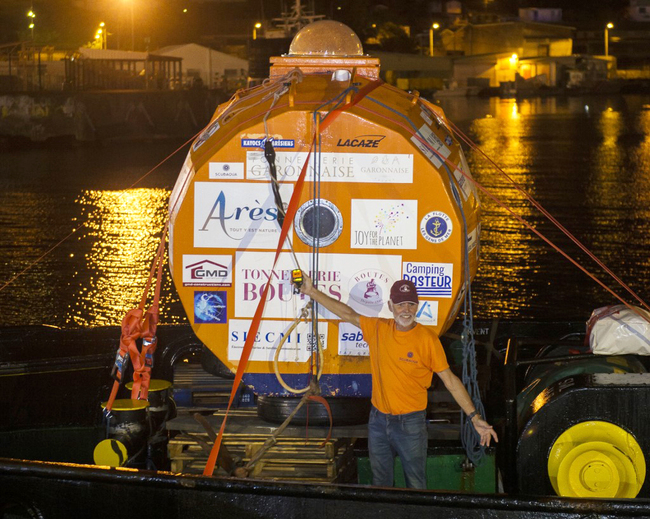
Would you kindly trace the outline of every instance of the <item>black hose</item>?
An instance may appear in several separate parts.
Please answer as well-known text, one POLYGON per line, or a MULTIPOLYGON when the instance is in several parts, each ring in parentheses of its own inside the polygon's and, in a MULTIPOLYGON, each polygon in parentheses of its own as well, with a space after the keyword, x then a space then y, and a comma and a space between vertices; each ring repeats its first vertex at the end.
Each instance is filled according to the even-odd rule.
POLYGON ((282 199, 279 192, 279 185, 277 181, 277 170, 275 162, 276 154, 271 140, 267 138, 264 144, 264 155, 269 165, 270 173, 273 180, 271 184, 274 196, 276 206, 278 210, 278 223, 282 229, 284 221, 286 215, 282 199))

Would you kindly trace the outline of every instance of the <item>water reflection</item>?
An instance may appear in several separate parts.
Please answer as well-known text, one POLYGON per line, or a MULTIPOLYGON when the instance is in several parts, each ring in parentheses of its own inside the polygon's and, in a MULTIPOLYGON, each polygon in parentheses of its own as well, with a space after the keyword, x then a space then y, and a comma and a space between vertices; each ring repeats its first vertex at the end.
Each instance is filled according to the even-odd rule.
MULTIPOLYGON (((3 152, 0 166, 0 282, 5 282, 39 258, 75 228, 77 232, 0 293, 1 325, 50 324, 61 326, 90 326, 119 324, 125 311, 138 304, 164 222, 168 198, 185 153, 165 164, 158 175, 146 178, 146 188, 123 190, 177 147, 177 143, 151 143, 128 147, 121 143, 108 143, 100 149, 56 149, 3 152)), ((450 120, 455 123, 518 184, 531 194, 641 296, 647 297, 646 283, 650 273, 650 96, 513 99, 449 98, 440 103, 450 120)), ((614 298, 483 195, 482 258, 473 288, 475 315, 480 318, 545 319, 586 319, 593 308, 614 302, 614 298)), ((526 220, 596 272, 595 265, 532 208, 526 198, 494 170, 477 151, 467 151, 469 165, 476 178, 526 220)), ((161 323, 187 322, 167 272, 162 292, 161 323)))
MULTIPOLYGON (((91 146, 55 145, 2 151, 0 167, 0 283, 4 284, 18 274, 25 272, 0 292, 0 326, 49 324, 63 327, 111 325, 119 324, 125 311, 138 305, 163 225, 169 195, 184 159, 184 153, 179 153, 145 178, 146 173, 182 144, 176 141, 156 140, 149 142, 108 142, 91 146), (143 179, 135 189, 127 189, 139 179, 143 179)), ((161 321, 166 323, 185 322, 185 315, 173 288, 169 274, 165 272, 161 301, 161 321)))
POLYGON ((56 286, 57 280, 56 270, 63 267, 59 256, 51 256, 38 261, 44 252, 58 241, 55 237, 69 234, 72 228, 68 219, 57 212, 57 203, 61 199, 52 194, 31 192, 27 189, 5 189, 0 190, 0 283, 4 284, 15 278, 12 284, 6 287, 0 294, 0 314, 5 325, 32 322, 46 314, 49 318, 61 312, 58 306, 56 286), (38 262, 30 269, 25 271, 33 262, 38 262))
MULTIPOLYGON (((454 105, 455 100, 446 100, 441 105, 451 119, 518 184, 535 198, 637 292, 645 287, 642 281, 650 272, 647 252, 650 215, 648 200, 648 168, 650 148, 650 114, 646 108, 647 96, 627 96, 612 98, 559 98, 523 100, 499 99, 471 100, 467 103, 479 117, 467 120, 468 107, 454 105)), ((482 259, 474 286, 476 297, 475 309, 478 317, 525 318, 587 318, 593 308, 614 302, 613 297, 491 201, 483 196, 482 259)), ((467 154, 470 168, 477 179, 517 213, 587 267, 623 296, 625 292, 605 276, 591 260, 531 207, 530 203, 489 165, 476 150, 467 154)))
POLYGON ((139 303, 144 287, 149 275, 149 269, 159 243, 166 216, 166 209, 169 190, 155 188, 151 189, 134 189, 126 191, 85 191, 76 202, 81 206, 80 221, 84 222, 87 231, 78 240, 85 243, 84 263, 83 270, 75 273, 75 279, 70 285, 77 297, 67 308, 65 320, 80 326, 93 326, 114 324, 120 322, 125 313, 139 303))
MULTIPOLYGON (((481 151, 473 150, 468 157, 470 168, 476 179, 504 204, 525 220, 530 222, 533 211, 524 194, 519 191, 484 158, 484 153, 518 185, 527 192, 534 192, 534 179, 531 175, 534 161, 534 144, 526 137, 530 130, 530 118, 521 113, 519 104, 514 100, 491 100, 491 116, 474 120, 469 129, 470 138, 476 142, 481 151)), ((516 314, 521 306, 523 294, 524 300, 535 296, 535 292, 521 293, 525 290, 519 281, 523 274, 530 274, 531 260, 530 233, 524 231, 521 225, 510 217, 508 211, 489 198, 483 196, 482 259, 474 291, 487 292, 495 305, 485 305, 488 315, 516 314)), ((529 105, 525 105, 524 112, 529 113, 529 105)))

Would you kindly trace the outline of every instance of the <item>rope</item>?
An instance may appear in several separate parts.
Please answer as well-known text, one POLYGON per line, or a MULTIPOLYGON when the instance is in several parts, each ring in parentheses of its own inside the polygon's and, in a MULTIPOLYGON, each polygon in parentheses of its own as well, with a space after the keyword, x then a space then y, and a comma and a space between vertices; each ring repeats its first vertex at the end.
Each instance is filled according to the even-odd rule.
MULTIPOLYGON (((319 128, 321 119, 319 110, 334 103, 333 107, 330 111, 338 109, 347 95, 351 92, 357 93, 359 89, 355 86, 347 88, 330 100, 323 103, 313 113, 316 148, 313 161, 314 177, 313 197, 316 213, 312 235, 313 239, 312 248, 312 276, 319 271, 320 211, 320 167, 321 145, 319 128)), ((280 98, 289 91, 289 85, 285 84, 283 88, 273 94, 273 100, 263 119, 266 138, 264 144, 264 154, 268 164, 275 204, 278 210, 278 221, 281 227, 284 223, 285 215, 284 205, 279 191, 280 185, 277 176, 277 170, 275 162, 276 155, 270 136, 267 122, 270 114, 280 98)), ((300 315, 293 323, 279 342, 275 352, 273 364, 277 380, 286 391, 295 394, 302 394, 309 390, 310 384, 301 389, 290 387, 284 380, 279 370, 279 365, 278 361, 280 352, 290 335, 300 322, 308 317, 309 311, 315 305, 311 302, 303 308, 300 315)), ((312 337, 316 338, 315 342, 318 355, 311 355, 309 370, 312 379, 309 384, 317 383, 322 375, 324 361, 322 341, 318 332, 318 319, 317 312, 313 312, 311 321, 312 337)), ((296 268, 302 270, 291 241, 287 234, 287 238, 296 268)), ((302 74, 293 76, 293 80, 299 83, 302 79, 302 74)))
POLYGON ((162 270, 167 232, 169 220, 167 220, 156 255, 153 262, 149 277, 146 283, 139 306, 127 312, 122 320, 120 341, 114 366, 111 375, 115 379, 105 409, 105 419, 108 420, 119 389, 124 382, 124 374, 128 360, 133 364, 133 385, 131 399, 147 399, 154 353, 157 345, 156 332, 158 321, 158 314, 160 291, 162 283, 162 270), (154 275, 157 270, 156 284, 153 302, 150 308, 145 312, 144 308, 154 275), (141 351, 137 348, 136 341, 139 337, 143 339, 141 351))
POLYGON ((370 113, 378 117, 391 122, 402 128, 410 134, 437 156, 440 161, 456 169, 479 190, 487 197, 500 207, 509 213, 511 217, 515 219, 554 249, 580 270, 614 297, 633 311, 637 312, 634 307, 627 302, 620 296, 584 267, 571 257, 552 241, 512 210, 509 206, 462 169, 459 165, 455 164, 435 150, 419 133, 417 129, 407 117, 384 105, 378 101, 369 97, 369 99, 406 118, 413 125, 410 127, 394 119, 386 117, 384 114, 361 106, 360 110, 370 113))
MULTIPOLYGON (((447 173, 453 196, 462 218, 463 228, 464 280, 463 330, 462 334, 463 358, 462 381, 477 411, 484 416, 484 411, 477 380, 477 374, 471 291, 471 278, 469 268, 469 253, 467 245, 468 229, 462 202, 455 180, 445 158, 432 148, 422 136, 413 122, 408 116, 369 96, 368 99, 405 119, 426 146, 440 156, 442 160, 441 164, 447 173)), ((470 422, 466 420, 465 414, 461 409, 461 441, 468 457, 473 464, 479 464, 486 450, 480 444, 480 436, 470 422)))
MULTIPOLYGON (((232 387, 228 405, 219 431, 205 466, 203 474, 209 476, 213 474, 229 412, 241 381, 251 353, 264 309, 272 277, 270 275, 262 293, 250 327, 248 336, 244 345, 235 377, 232 387)), ((287 211, 288 221, 286 219, 281 231, 272 268, 274 269, 289 230, 290 225, 287 223, 292 220, 297 208, 297 203, 301 194, 307 169, 307 161, 299 176, 287 211)))
MULTIPOLYGON (((311 246, 312 264, 311 274, 317 285, 320 255, 320 229, 321 219, 320 215, 321 199, 321 165, 322 147, 321 132, 336 118, 345 110, 354 106, 368 93, 380 84, 370 82, 361 93, 357 85, 350 85, 333 98, 323 103, 317 107, 313 114, 313 119, 315 131, 316 149, 313 158, 313 167, 314 175, 312 189, 313 208, 315 216, 312 225, 312 242, 311 246), (353 101, 343 106, 344 101, 350 95, 356 95, 353 101), (324 116, 320 115, 320 110, 333 104, 324 116)), ((319 355, 317 357, 312 354, 310 358, 310 374, 317 372, 317 380, 319 380, 323 370, 324 357, 322 352, 323 348, 318 327, 318 304, 314 302, 311 321, 312 336, 315 340, 319 355)))
MULTIPOLYGON (((571 240, 635 299, 648 310, 650 310, 649 306, 625 283, 596 256, 576 237, 567 229, 549 212, 501 168, 488 156, 455 125, 449 121, 454 133, 458 136, 472 149, 478 152, 500 173, 514 186, 516 190, 523 194, 530 202, 537 209, 571 240)), ((469 177, 459 167, 458 169, 467 178, 469 177)))
MULTIPOLYGON (((313 210, 315 215, 312 225, 312 242, 311 246, 312 268, 312 279, 318 280, 318 274, 320 270, 320 229, 321 183, 322 143, 320 136, 320 127, 321 117, 317 109, 313 115, 315 130, 317 137, 316 146, 316 150, 313 157, 313 167, 314 175, 312 189, 313 210)), ((316 337, 320 348, 320 336, 318 328, 318 303, 314 302, 311 323, 312 337, 316 337)), ((315 360, 312 354, 310 369, 312 374, 314 370, 314 360, 318 370, 322 372, 322 356, 315 360)))
MULTIPOLYGON (((286 214, 283 202, 279 191, 280 184, 277 178, 277 169, 275 161, 276 155, 270 136, 268 128, 268 118, 270 114, 280 97, 289 91, 289 85, 285 84, 283 89, 273 95, 274 100, 264 116, 263 120, 266 138, 264 144, 264 154, 268 164, 273 193, 276 206, 278 213, 278 222, 282 228, 286 214)), ((287 235, 287 241, 297 269, 301 269, 290 237, 287 235)), ((302 73, 297 69, 293 72, 297 72, 300 74, 293 74, 291 87, 295 79, 296 83, 302 81, 302 73)), ((290 72, 287 76, 291 76, 290 72)))
MULTIPOLYGON (((82 226, 74 229, 66 236, 49 249, 26 267, 15 275, 8 281, 0 287, 0 292, 10 285, 36 265, 75 234, 83 225, 82 226)), ((203 130, 203 128, 180 146, 174 151, 152 168, 145 174, 134 182, 130 186, 126 188, 128 190, 133 188, 151 174, 182 149, 193 141, 203 130)))
MULTIPOLYGON (((485 413, 477 380, 478 374, 476 363, 476 348, 473 321, 471 286, 471 279, 469 265, 468 234, 467 222, 461 199, 455 179, 447 165, 443 162, 443 166, 447 173, 453 195, 462 216, 463 228, 464 277, 465 283, 463 311, 463 330, 461 337, 463 348, 462 381, 477 412, 484 417, 485 413)), ((480 444, 480 436, 471 422, 466 417, 465 413, 461 409, 461 442, 470 461, 476 466, 480 463, 485 453, 485 447, 480 444)))
POLYGON ((240 94, 246 92, 245 90, 236 93, 231 100, 229 104, 220 115, 219 118, 224 125, 237 115, 255 106, 265 102, 272 97, 275 97, 278 92, 284 90, 286 87, 285 83, 294 81, 301 82, 303 77, 302 73, 299 69, 294 69, 285 75, 275 80, 268 79, 259 86, 249 90, 250 94, 245 97, 240 97, 240 94), (255 89, 260 89, 260 95, 263 91, 267 91, 260 100, 254 103, 250 103, 250 96, 255 89), (244 98, 247 101, 247 105, 235 109, 238 101, 244 102, 244 98))
MULTIPOLYGON (((485 416, 484 409, 477 380, 478 374, 476 363, 476 348, 474 331, 470 272, 469 267, 468 232, 466 217, 455 180, 449 168, 443 162, 443 166, 447 172, 453 194, 461 214, 463 223, 463 243, 465 288, 463 310, 463 330, 461 337, 463 348, 462 381, 465 386, 475 408, 481 416, 485 416)), ((480 444, 480 436, 471 422, 461 410, 461 442, 470 461, 476 466, 480 463, 485 453, 485 447, 480 444)))
POLYGON ((153 357, 157 347, 157 327, 159 320, 159 303, 162 284, 162 273, 164 261, 166 239, 169 226, 169 216, 165 223, 158 250, 151 269, 150 275, 143 294, 139 309, 144 310, 150 286, 156 272, 156 282, 152 304, 144 313, 141 325, 141 333, 142 343, 139 361, 140 365, 138 370, 134 367, 131 399, 147 400, 153 365, 153 357))
POLYGON ((321 403, 325 407, 330 419, 330 425, 328 434, 319 447, 324 447, 331 438, 332 428, 332 419, 330 406, 324 398, 319 396, 318 386, 313 386, 308 387, 308 391, 299 402, 290 414, 285 420, 264 443, 257 452, 254 453, 249 461, 244 468, 249 474, 255 466, 266 453, 277 443, 277 439, 280 435, 290 423, 303 405, 311 400, 321 403))
MULTIPOLYGON (((455 168, 482 192, 563 256, 620 301, 637 314, 642 314, 545 236, 513 211, 509 207, 463 170, 460 165, 454 164, 435 149, 425 140, 411 119, 406 115, 401 113, 368 95, 369 100, 398 115, 408 122, 407 126, 376 111, 360 108, 392 122, 403 128, 438 157, 450 177, 451 187, 456 188, 448 166, 455 168)), ((471 292, 468 284, 465 295, 464 306, 464 326, 465 330, 462 335, 463 347, 463 381, 478 411, 484 415, 476 380, 476 370, 475 347, 471 305, 471 292)), ((571 238, 577 244, 622 286, 647 308, 646 304, 574 237, 554 218, 488 158, 493 166, 510 180, 516 188, 523 192, 535 207, 548 217, 550 221, 571 238)), ((474 459, 480 460, 483 454, 483 449, 477 446, 480 439, 474 428, 468 424, 463 413, 461 413, 462 440, 469 459, 474 463, 474 459)), ((470 280, 467 274, 469 268, 466 254, 465 258, 466 274, 466 281, 470 280)), ((466 223, 461 204, 459 204, 466 232, 466 223)), ((437 117, 439 123, 445 127, 444 121, 437 117)), ((474 148, 479 149, 465 137, 466 145, 468 140, 474 148)), ((458 193, 453 193, 458 201, 458 193)), ((487 158, 486 154, 480 153, 487 158)), ((465 253, 467 249, 465 242, 465 253)))
MULTIPOLYGON (((311 300, 302 310, 300 316, 294 320, 292 324, 281 339, 276 349, 273 362, 274 369, 277 379, 284 389, 293 394, 301 394, 307 392, 312 386, 312 379, 305 388, 299 389, 293 388, 286 383, 282 377, 279 370, 279 359, 280 353, 284 344, 289 338, 291 334, 302 321, 306 322, 309 315, 309 311, 313 306, 311 300)), ((323 368, 323 346, 319 334, 316 334, 317 340, 317 348, 319 360, 317 373, 315 377, 316 382, 321 379, 323 368)), ((313 376, 313 365, 309 371, 313 376)))
MULTIPOLYGON (((203 474, 209 476, 213 474, 218 454, 221 444, 229 412, 249 359, 264 309, 271 280, 270 276, 261 295, 242 353, 232 387, 227 409, 218 434, 206 463, 203 474)), ((287 212, 287 219, 282 227, 276 251, 272 269, 275 267, 283 245, 287 237, 290 225, 287 223, 293 221, 297 208, 297 203, 302 192, 310 156, 316 140, 316 135, 314 135, 308 156, 295 185, 294 191, 287 212)), ((353 107, 364 97, 380 85, 382 81, 372 81, 359 91, 356 97, 342 108, 353 107)), ((322 131, 337 118, 338 113, 333 116, 330 111, 323 120, 320 131, 322 131)))
MULTIPOLYGON (((264 155, 268 164, 275 204, 278 211, 278 223, 282 228, 286 215, 280 191, 280 184, 277 177, 276 154, 268 129, 268 117, 282 95, 288 93, 290 84, 285 84, 283 88, 273 94, 273 100, 263 119, 266 138, 264 144, 264 155)), ((284 380, 279 369, 279 358, 281 350, 291 334, 301 321, 306 320, 313 305, 310 301, 303 309, 300 314, 281 338, 274 354, 273 366, 276 377, 281 386, 290 393, 297 394, 305 393, 310 389, 313 379, 313 353, 310 357, 310 367, 309 372, 311 376, 308 385, 301 389, 291 387, 284 380)), ((316 384, 320 380, 322 373, 323 348, 318 335, 318 351, 320 362, 316 362, 320 367, 316 376, 316 384)), ((297 269, 302 270, 291 241, 287 234, 287 240, 297 269)), ((295 80, 302 81, 302 75, 295 80)))

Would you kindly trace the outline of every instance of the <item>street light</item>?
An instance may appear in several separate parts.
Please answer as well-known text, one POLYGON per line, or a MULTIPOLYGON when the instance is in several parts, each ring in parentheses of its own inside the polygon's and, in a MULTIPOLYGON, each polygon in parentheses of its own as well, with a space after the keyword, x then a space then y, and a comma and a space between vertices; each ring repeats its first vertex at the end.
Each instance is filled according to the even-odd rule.
POLYGON ((434 48, 433 31, 438 29, 440 27, 438 23, 433 23, 430 29, 429 30, 429 44, 430 56, 433 57, 434 53, 434 48))
POLYGON ((134 51, 134 46, 135 48, 134 41, 134 4, 135 0, 124 0, 124 1, 129 3, 130 4, 131 26, 131 50, 134 51))
POLYGON ((34 11, 30 9, 31 10, 27 13, 27 17, 30 18, 30 23, 28 27, 31 31, 31 36, 32 42, 34 39, 34 28, 35 26, 34 21, 35 15, 34 11))
POLYGON ((257 30, 261 28, 262 26, 263 25, 259 22, 258 22, 254 25, 253 36, 253 40, 256 40, 257 38, 257 30))
POLYGON ((101 49, 106 50, 107 46, 107 32, 105 28, 105 23, 101 22, 95 36, 95 40, 99 40, 100 46, 101 49))
POLYGON ((605 52, 605 56, 609 56, 609 39, 608 34, 609 30, 614 28, 614 24, 610 22, 609 24, 608 22, 604 30, 604 40, 605 52))

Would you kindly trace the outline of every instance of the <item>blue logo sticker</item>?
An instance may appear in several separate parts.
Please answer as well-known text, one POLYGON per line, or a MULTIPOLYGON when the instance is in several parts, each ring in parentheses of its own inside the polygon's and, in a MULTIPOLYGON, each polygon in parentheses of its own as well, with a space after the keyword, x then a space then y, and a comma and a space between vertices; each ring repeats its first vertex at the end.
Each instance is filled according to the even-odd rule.
POLYGON ((438 306, 436 301, 420 301, 420 305, 417 312, 416 317, 417 322, 424 325, 431 326, 436 326, 438 323, 438 306))
MULTIPOLYGON (((266 138, 257 139, 249 138, 241 138, 241 147, 246 148, 257 148, 264 149, 266 138)), ((273 139, 272 137, 271 141, 274 148, 295 148, 295 140, 291 139, 273 139)))
POLYGON ((194 320, 195 324, 222 324, 227 322, 227 292, 223 291, 194 291, 194 320))
POLYGON ((416 287, 418 295, 426 297, 451 298, 452 294, 452 286, 453 264, 408 262, 403 262, 403 278, 412 281, 416 287))
POLYGON ((424 302, 424 303, 419 310, 416 315, 416 318, 420 319, 423 318, 431 319, 433 318, 433 314, 431 308, 431 306, 429 302, 424 302))
POLYGON ((453 228, 452 222, 448 215, 442 212, 437 211, 433 211, 424 216, 420 224, 420 231, 423 237, 429 242, 438 244, 447 240, 451 235, 453 228))
POLYGON ((453 142, 453 141, 450 135, 447 135, 445 139, 445 142, 447 146, 451 146, 453 142))

